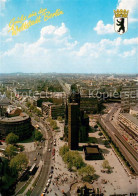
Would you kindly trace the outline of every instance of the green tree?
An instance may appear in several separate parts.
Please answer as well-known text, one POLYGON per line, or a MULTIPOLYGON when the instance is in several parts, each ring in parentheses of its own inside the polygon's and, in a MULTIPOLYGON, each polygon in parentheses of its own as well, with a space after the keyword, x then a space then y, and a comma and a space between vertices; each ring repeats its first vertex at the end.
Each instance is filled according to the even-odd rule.
POLYGON ((78 169, 84 166, 85 164, 83 161, 82 156, 77 152, 73 152, 73 166, 77 168, 75 169, 78 169))
POLYGON ((50 122, 50 126, 51 125, 53 129, 57 129, 58 127, 57 126, 57 122, 55 120, 51 120, 50 122))
POLYGON ((13 145, 9 144, 6 148, 5 152, 5 156, 9 157, 7 158, 9 159, 13 158, 17 153, 17 148, 13 145))
POLYGON ((71 152, 69 150, 68 153, 67 151, 63 157, 64 162, 67 164, 68 169, 72 170, 73 164, 73 160, 71 154, 71 152))
POLYGON ((104 169, 108 169, 109 172, 111 169, 111 165, 110 167, 108 160, 104 160, 102 164, 102 166, 104 169))
POLYGON ((60 121, 62 121, 63 120, 61 116, 58 116, 57 120, 60 121))
POLYGON ((41 132, 37 130, 35 130, 35 140, 37 141, 41 141, 41 140, 43 136, 41 132))
POLYGON ((35 112, 37 116, 42 116, 42 113, 39 109, 35 108, 34 111, 35 112))
POLYGON ((101 132, 99 132, 98 135, 101 136, 104 134, 101 132))
POLYGON ((32 104, 28 101, 26 104, 27 107, 29 108, 31 105, 32 104))
POLYGON ((93 166, 89 165, 88 165, 84 167, 82 167, 82 168, 78 170, 79 175, 82 175, 84 177, 89 176, 93 176, 95 172, 95 170, 93 166))
POLYGON ((62 157, 69 151, 69 147, 66 145, 65 145, 61 147, 60 146, 59 153, 62 157))
POLYGON ((30 107, 30 110, 34 110, 35 108, 32 104, 30 107))
POLYGON ((14 158, 11 159, 10 164, 10 168, 15 171, 19 171, 18 172, 23 170, 27 167, 28 163, 28 160, 25 154, 23 153, 19 153, 21 154, 17 154, 14 158))
POLYGON ((110 145, 109 144, 109 143, 106 139, 104 142, 105 147, 106 146, 110 145))
POLYGON ((19 136, 18 136, 13 133, 9 133, 6 138, 6 143, 9 144, 16 144, 18 142, 19 138, 19 136))
POLYGON ((68 168, 72 169, 72 167, 76 167, 74 168, 78 169, 84 166, 85 165, 81 156, 78 152, 70 151, 68 151, 68 153, 67 151, 63 157, 64 162, 67 164, 68 168))
POLYGON ((12 189, 11 187, 14 182, 15 182, 17 177, 17 173, 16 173, 13 175, 9 166, 9 161, 7 159, 3 158, 1 159, 0 157, 0 193, 3 195, 12 195, 8 192, 13 191, 10 189, 12 189))

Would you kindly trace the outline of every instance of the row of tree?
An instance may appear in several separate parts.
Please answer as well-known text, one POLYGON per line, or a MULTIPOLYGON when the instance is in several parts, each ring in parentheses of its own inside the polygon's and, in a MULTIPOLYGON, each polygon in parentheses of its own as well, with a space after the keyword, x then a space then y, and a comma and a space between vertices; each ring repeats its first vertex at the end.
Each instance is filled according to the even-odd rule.
POLYGON ((27 166, 28 164, 28 159, 24 153, 20 152, 20 149, 17 143, 19 139, 19 137, 13 133, 10 133, 6 138, 7 147, 6 148, 4 153, 5 157, 1 158, 0 161, 0 191, 2 194, 3 195, 8 195, 12 194, 9 192, 13 189, 13 185, 16 181, 18 177, 27 166))
MULTIPOLYGON (((61 156, 63 160, 67 166, 68 169, 70 170, 75 169, 78 173, 78 174, 82 176, 82 179, 86 181, 90 181, 98 177, 97 176, 95 173, 95 170, 93 166, 86 164, 84 162, 81 155, 76 151, 70 151, 68 146, 66 145, 65 145, 63 146, 59 149, 59 153, 61 156)), ((103 169, 107 169, 107 172, 111 172, 111 168, 112 169, 110 165, 109 164, 108 160, 104 160, 102 164, 103 169)))
POLYGON ((83 160, 81 155, 76 151, 70 151, 67 145, 65 145, 60 148, 59 153, 61 156, 63 160, 67 166, 69 170, 76 169, 77 173, 83 177, 91 177, 91 180, 94 174, 95 174, 95 170, 93 166, 89 165, 86 165, 83 160))
POLYGON ((36 106, 35 106, 28 101, 26 104, 26 105, 30 110, 30 111, 34 113, 38 116, 41 117, 42 115, 41 109, 40 111, 36 106))
POLYGON ((46 120, 50 123, 50 125, 54 130, 58 129, 57 122, 51 118, 50 117, 46 120))

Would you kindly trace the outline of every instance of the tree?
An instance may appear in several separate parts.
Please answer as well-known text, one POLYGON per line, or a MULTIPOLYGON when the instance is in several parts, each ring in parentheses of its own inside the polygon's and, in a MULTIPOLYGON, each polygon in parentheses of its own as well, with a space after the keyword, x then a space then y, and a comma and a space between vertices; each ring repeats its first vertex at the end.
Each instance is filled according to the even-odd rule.
POLYGON ((104 142, 105 147, 106 146, 110 145, 109 144, 109 143, 106 139, 104 142))
POLYGON ((78 169, 84 166, 85 165, 83 161, 82 156, 77 152, 73 152, 73 156, 72 154, 73 158, 73 166, 77 168, 75 169, 78 169))
POLYGON ((27 167, 28 163, 28 160, 25 154, 23 153, 19 153, 21 154, 17 154, 14 158, 11 159, 10 164, 10 168, 15 171, 19 171, 18 172, 23 170, 27 167))
POLYGON ((17 148, 13 145, 10 144, 6 147, 5 154, 8 158, 9 159, 13 158, 17 153, 17 148))
POLYGON ((68 168, 72 169, 72 167, 76 167, 76 169, 80 168, 85 165, 84 164, 83 160, 81 156, 78 152, 70 151, 68 151, 63 157, 64 162, 67 164, 68 168))
POLYGON ((55 120, 51 120, 50 122, 50 126, 51 125, 53 129, 57 129, 58 127, 57 126, 57 122, 55 120))
POLYGON ((69 150, 68 153, 67 151, 63 157, 64 162, 66 163, 69 170, 72 170, 73 164, 72 155, 71 157, 71 152, 69 150))
POLYGON ((95 125, 94 128, 97 129, 98 127, 98 125, 95 125))
POLYGON ((14 195, 9 193, 12 191, 12 186, 13 188, 12 184, 15 183, 15 182, 17 178, 17 173, 13 173, 15 174, 13 175, 9 166, 9 161, 7 159, 3 158, 1 159, 0 157, 0 193, 3 195, 14 195))
POLYGON ((66 145, 65 145, 61 147, 60 146, 59 153, 62 157, 69 151, 69 147, 66 145))
POLYGON ((26 104, 27 107, 29 108, 31 105, 32 104, 28 101, 26 104))
POLYGON ((34 110, 35 109, 34 105, 31 105, 30 108, 30 110, 34 110))
POLYGON ((79 175, 82 175, 84 177, 89 176, 93 176, 95 172, 95 170, 93 166, 89 165, 88 165, 84 167, 82 167, 82 168, 78 170, 79 175))
POLYGON ((104 134, 101 132, 99 132, 98 135, 101 136, 104 134))
POLYGON ((37 116, 42 116, 42 112, 38 109, 37 108, 33 111, 35 112, 37 116))
POLYGON ((104 169, 108 169, 109 172, 111 168, 111 166, 109 164, 108 160, 104 160, 102 166, 104 169))
POLYGON ((63 120, 61 116, 58 116, 57 120, 60 121, 62 121, 63 120))
POLYGON ((18 142, 19 138, 19 136, 18 136, 13 133, 9 133, 6 138, 6 143, 9 144, 16 144, 18 142))
POLYGON ((41 140, 43 136, 41 132, 37 130, 35 130, 35 140, 40 141, 41 141, 41 140))

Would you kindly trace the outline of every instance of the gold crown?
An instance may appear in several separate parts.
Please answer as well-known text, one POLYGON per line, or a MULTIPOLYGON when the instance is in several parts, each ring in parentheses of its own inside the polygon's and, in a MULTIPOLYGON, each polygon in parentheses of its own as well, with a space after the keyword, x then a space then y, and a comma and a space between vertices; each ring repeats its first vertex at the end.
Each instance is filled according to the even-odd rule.
POLYGON ((122 9, 119 10, 118 8, 117 11, 114 10, 115 17, 117 18, 122 17, 127 18, 128 16, 129 10, 126 11, 126 9, 122 10, 122 9))

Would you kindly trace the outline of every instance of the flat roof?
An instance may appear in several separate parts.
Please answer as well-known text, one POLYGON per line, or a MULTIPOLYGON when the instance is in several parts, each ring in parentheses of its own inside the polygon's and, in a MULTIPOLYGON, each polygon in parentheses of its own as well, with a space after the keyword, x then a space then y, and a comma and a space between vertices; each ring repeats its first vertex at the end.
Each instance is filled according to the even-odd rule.
POLYGON ((98 148, 94 147, 86 147, 86 151, 88 154, 99 153, 99 152, 98 148))
POLYGON ((120 113, 129 120, 131 121, 138 126, 138 119, 137 118, 133 116, 128 113, 120 113))
POLYGON ((42 105, 53 105, 53 103, 51 102, 43 102, 42 105))
POLYGON ((3 97, 0 101, 0 106, 1 106, 8 105, 6 106, 10 105, 11 105, 11 104, 10 100, 6 97, 3 97))
POLYGON ((21 113, 21 115, 19 116, 11 117, 7 118, 9 117, 0 118, 0 121, 3 122, 8 122, 6 123, 11 122, 19 122, 27 119, 30 117, 25 113, 21 113))

